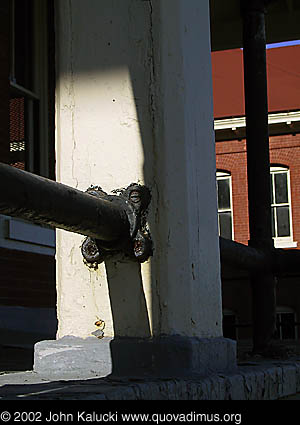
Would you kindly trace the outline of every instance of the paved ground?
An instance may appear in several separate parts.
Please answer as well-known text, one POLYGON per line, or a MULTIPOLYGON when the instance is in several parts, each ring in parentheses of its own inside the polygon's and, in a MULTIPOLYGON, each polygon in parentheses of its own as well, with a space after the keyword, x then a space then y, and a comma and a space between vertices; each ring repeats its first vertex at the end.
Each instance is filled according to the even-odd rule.
MULTIPOLYGON (((235 386, 241 379, 245 381, 245 394, 254 391, 250 398, 255 397, 254 392, 259 390, 261 375, 266 375, 276 369, 280 370, 270 380, 281 374, 281 381, 277 384, 278 398, 284 400, 300 400, 300 393, 294 395, 290 390, 282 391, 283 386, 289 387, 289 379, 296 382, 295 391, 300 391, 300 356, 296 356, 285 361, 278 361, 247 357, 241 364, 240 372, 234 377, 217 377, 206 380, 183 382, 173 380, 153 381, 142 379, 116 379, 93 377, 86 377, 62 376, 60 380, 44 377, 33 372, 33 348, 1 346, 0 351, 0 400, 37 400, 57 400, 61 399, 68 400, 116 400, 123 399, 127 400, 144 398, 149 399, 168 398, 173 390, 176 394, 175 399, 185 399, 185 391, 193 389, 195 398, 199 394, 200 399, 206 399, 205 392, 213 394, 214 388, 224 386, 222 379, 227 379, 225 387, 235 386), (295 364, 299 371, 293 372, 295 364), (270 371, 265 374, 264 367, 270 371), (256 385, 257 389, 253 390, 256 385)), ((213 397, 218 399, 217 391, 213 397)), ((271 398, 276 396, 270 394, 271 398)))

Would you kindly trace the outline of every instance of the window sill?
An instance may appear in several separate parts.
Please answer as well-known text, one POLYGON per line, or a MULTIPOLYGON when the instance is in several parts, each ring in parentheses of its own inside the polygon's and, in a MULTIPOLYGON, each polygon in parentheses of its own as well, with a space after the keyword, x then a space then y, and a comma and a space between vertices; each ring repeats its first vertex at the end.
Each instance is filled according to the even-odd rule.
POLYGON ((47 255, 55 255, 55 230, 47 228, 21 220, 3 215, 0 215, 0 247, 12 250, 17 250, 47 255))
POLYGON ((296 248, 297 246, 297 242, 293 241, 289 239, 288 240, 280 239, 274 239, 274 244, 275 248, 296 248))

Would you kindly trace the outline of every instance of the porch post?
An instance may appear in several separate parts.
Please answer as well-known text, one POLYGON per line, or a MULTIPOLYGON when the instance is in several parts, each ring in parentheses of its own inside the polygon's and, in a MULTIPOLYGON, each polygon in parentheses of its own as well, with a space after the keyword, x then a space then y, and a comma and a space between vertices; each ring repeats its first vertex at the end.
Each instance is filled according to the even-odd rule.
POLYGON ((235 369, 235 342, 222 338, 222 313, 216 196, 209 19, 209 0, 173 0, 100 2, 96 0, 72 0, 68 2, 57 2, 57 80, 56 105, 57 177, 59 181, 82 190, 98 184, 107 192, 136 183, 144 184, 150 189, 152 197, 148 216, 148 224, 153 243, 153 256, 141 265, 123 256, 113 256, 95 270, 83 264, 80 249, 83 237, 59 230, 57 236, 57 260, 58 340, 39 343, 36 347, 35 369, 40 372, 51 369, 55 373, 83 373, 129 375, 183 376, 196 373, 204 374, 235 369))
MULTIPOLYGON (((243 47, 246 125, 247 159, 248 187, 249 210, 250 246, 264 251, 266 255, 271 252, 274 247, 271 230, 271 200, 268 120, 267 76, 266 65, 266 54, 265 11, 268 0, 257 0, 249 1, 241 0, 243 24, 243 47)), ((268 349, 275 330, 276 316, 276 304, 275 279, 271 271, 261 272, 251 274, 253 313, 253 352, 263 352, 268 349)))

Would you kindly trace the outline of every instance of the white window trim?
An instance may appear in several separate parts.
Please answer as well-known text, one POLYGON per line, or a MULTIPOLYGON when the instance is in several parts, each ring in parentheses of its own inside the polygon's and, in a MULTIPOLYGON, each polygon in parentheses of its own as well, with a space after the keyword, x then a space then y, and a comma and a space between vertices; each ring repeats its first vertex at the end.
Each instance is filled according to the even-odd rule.
MULTIPOLYGON (((289 169, 288 167, 276 166, 272 166, 271 164, 270 170, 270 174, 275 175, 273 174, 285 172, 287 175, 287 183, 288 199, 288 203, 285 204, 290 207, 289 208, 290 231, 290 236, 282 237, 273 237, 274 243, 275 248, 296 248, 297 246, 297 242, 293 240, 293 233, 292 210, 291 197, 290 174, 289 169)), ((275 200, 275 195, 274 190, 275 192, 274 184, 273 187, 273 200, 275 200)), ((271 205, 276 207, 276 203, 271 205)))
POLYGON ((0 247, 12 250, 17 250, 46 255, 55 255, 55 230, 26 222, 22 220, 0 214, 0 247))
POLYGON ((286 239, 282 238, 273 238, 274 240, 274 247, 277 248, 296 248, 298 244, 297 243, 296 241, 292 241, 294 240, 290 237, 286 237, 286 239))
POLYGON ((19 219, 11 218, 7 220, 8 229, 7 227, 7 239, 14 240, 22 242, 27 242, 32 244, 55 248, 55 234, 54 230, 49 228, 35 225, 19 219))
MULTIPOLYGON (((40 155, 38 159, 40 167, 40 174, 45 177, 49 177, 49 167, 48 154, 49 148, 48 123, 49 119, 48 102, 48 51, 47 47, 48 31, 47 25, 45 25, 47 14, 47 3, 39 0, 33 0, 33 30, 38 36, 33 38, 33 44, 32 48, 34 52, 33 70, 34 74, 33 89, 30 90, 16 83, 15 77, 14 66, 15 61, 14 56, 14 50, 11 51, 11 68, 12 73, 10 77, 10 86, 24 96, 28 100, 44 100, 39 102, 39 129, 38 134, 40 155)), ((33 146, 29 146, 28 171, 33 171, 33 146)), ((33 140, 30 134, 33 130, 29 125, 29 136, 27 142, 30 144, 33 140)), ((31 101, 28 110, 28 114, 33 114, 31 101)), ((14 19, 12 19, 12 31, 14 26, 14 19)), ((14 0, 12 0, 12 9, 14 9, 14 0)))
POLYGON ((40 125, 39 129, 40 145, 39 143, 40 153, 39 161, 40 163, 40 174, 45 177, 49 177, 49 114, 48 95, 49 91, 48 82, 48 50, 47 46, 48 38, 48 30, 47 17, 47 2, 38 0, 34 0, 34 25, 35 33, 40 36, 34 38, 33 42, 36 55, 34 63, 35 68, 34 70, 35 76, 34 85, 34 89, 38 94, 40 99, 43 99, 39 106, 39 117, 40 125))
MULTIPOLYGON (((49 175, 48 149, 49 145, 48 116, 48 49, 46 48, 48 38, 47 18, 47 3, 39 0, 33 0, 33 28, 38 37, 34 37, 32 48, 35 56, 33 65, 34 69, 34 75, 33 88, 30 90, 16 83, 14 68, 15 68, 15 63, 14 49, 12 47, 11 56, 11 65, 10 88, 32 101, 43 99, 39 104, 39 130, 38 134, 40 146, 40 155, 39 159, 40 167, 40 174, 46 177, 50 176, 49 175)), ((47 228, 18 219, 0 215, 0 247, 49 255, 55 255, 55 230, 47 228)), ((33 171, 33 156, 31 155, 28 162, 29 171, 33 171)), ((13 28, 14 26, 14 19, 12 19, 12 38, 14 34, 13 28)), ((28 143, 32 142, 33 138, 29 136, 28 143)), ((12 0, 12 11, 14 8, 14 0, 12 0)), ((33 149, 29 147, 32 153, 33 149)))
POLYGON ((219 209, 219 206, 218 209, 218 227, 219 225, 219 212, 231 212, 232 234, 232 240, 234 240, 234 221, 233 206, 232 187, 232 177, 230 173, 228 172, 220 171, 216 171, 216 179, 218 180, 225 179, 229 179, 230 202, 230 209, 219 209))

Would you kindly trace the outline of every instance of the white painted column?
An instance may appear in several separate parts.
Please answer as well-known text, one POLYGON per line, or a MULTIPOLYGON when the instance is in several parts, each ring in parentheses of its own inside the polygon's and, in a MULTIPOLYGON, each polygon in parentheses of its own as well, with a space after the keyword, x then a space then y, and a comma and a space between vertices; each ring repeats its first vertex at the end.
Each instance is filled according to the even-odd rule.
MULTIPOLYGON (((149 74, 148 63, 151 50, 149 8, 147 2, 126 0, 103 2, 97 0, 57 2, 57 143, 57 180, 85 191, 90 185, 100 185, 108 194, 114 189, 126 187, 133 182, 144 183, 143 164, 146 156, 152 157, 151 119, 148 111, 149 91, 149 74), (144 138, 149 145, 144 149, 144 138)), ((142 276, 139 266, 123 259, 117 263, 112 261, 100 265, 98 271, 90 270, 83 264, 80 246, 84 238, 78 235, 57 231, 57 290, 59 326, 58 337, 73 335, 85 338, 97 329, 94 324, 99 318, 105 322, 105 336, 111 337, 115 334, 130 336, 149 336, 150 332, 144 290, 150 300, 150 263, 143 265, 142 276)))
POLYGON ((208 1, 197 1, 166 0, 154 3, 153 14, 154 53, 156 52, 154 62, 155 74, 152 86, 155 90, 156 108, 153 112, 156 133, 155 142, 157 156, 154 163, 155 170, 154 183, 158 194, 155 226, 152 226, 157 248, 153 264, 156 286, 154 293, 160 295, 156 301, 160 314, 156 314, 155 328, 161 333, 205 337, 221 336, 221 299, 215 173, 215 152, 213 126, 212 83, 210 49, 209 6, 208 1))
MULTIPOLYGON (((112 0, 106 3, 96 0, 56 1, 57 58, 56 123, 57 180, 85 191, 90 185, 99 185, 107 192, 137 182, 148 186, 152 194, 148 220, 154 247, 154 256, 141 266, 125 258, 121 255, 100 265, 97 271, 88 269, 83 263, 80 248, 83 237, 62 231, 57 231, 57 274, 58 340, 67 335, 87 339, 96 329, 95 322, 100 319, 105 322, 104 336, 103 340, 92 339, 93 343, 105 344, 105 338, 124 337, 159 340, 161 334, 170 337, 176 336, 193 351, 189 344, 198 338, 207 338, 212 341, 221 337, 221 293, 216 198, 209 18, 209 0, 156 0, 152 1, 112 0)), ((116 347, 112 350, 113 362, 115 353, 130 358, 135 351, 116 347)), ((150 350, 137 354, 143 356, 150 350)))

